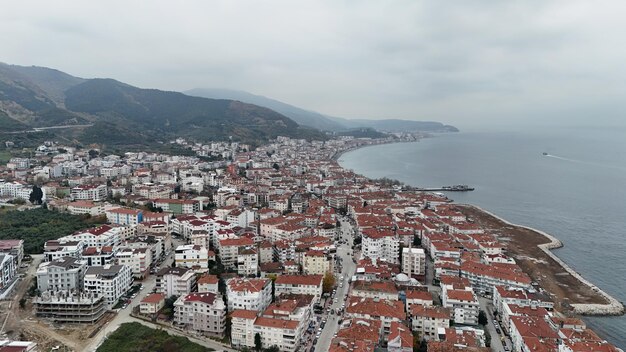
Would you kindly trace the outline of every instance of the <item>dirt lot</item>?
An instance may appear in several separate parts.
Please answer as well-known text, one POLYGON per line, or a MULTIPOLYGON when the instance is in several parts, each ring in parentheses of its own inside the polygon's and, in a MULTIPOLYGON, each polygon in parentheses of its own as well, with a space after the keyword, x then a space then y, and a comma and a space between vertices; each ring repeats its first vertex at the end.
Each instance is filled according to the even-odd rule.
POLYGON ((26 275, 18 284, 9 300, 0 301, 0 325, 4 324, 2 333, 11 339, 33 341, 37 343, 39 351, 48 351, 54 347, 59 346, 61 351, 83 351, 90 341, 89 336, 94 330, 113 318, 114 313, 108 313, 96 324, 57 325, 35 317, 32 304, 30 298, 22 309, 19 302, 22 297, 28 297, 28 289, 32 285, 35 272, 41 258, 35 256, 34 260, 27 269, 20 269, 20 273, 26 275))
POLYGON ((468 217, 492 233, 498 235, 503 242, 508 243, 509 254, 526 273, 545 290, 553 295, 557 310, 568 311, 568 304, 604 304, 608 303, 606 299, 569 273, 557 262, 537 246, 551 241, 548 238, 537 232, 521 227, 511 226, 492 216, 472 206, 461 205, 457 207, 468 217))

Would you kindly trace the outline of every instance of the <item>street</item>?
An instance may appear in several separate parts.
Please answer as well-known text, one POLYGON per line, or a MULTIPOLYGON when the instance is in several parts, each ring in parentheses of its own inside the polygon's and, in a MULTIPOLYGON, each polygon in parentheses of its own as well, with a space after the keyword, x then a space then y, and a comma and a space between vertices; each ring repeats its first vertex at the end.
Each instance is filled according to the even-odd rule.
POLYGON ((315 351, 328 351, 330 347, 331 341, 338 330, 338 323, 342 315, 337 315, 337 310, 342 310, 342 305, 346 303, 346 298, 350 286, 349 281, 356 271, 356 265, 353 261, 351 256, 353 239, 353 229, 349 222, 341 220, 341 232, 340 239, 347 242, 338 246, 337 251, 337 257, 341 258, 342 268, 341 272, 337 277, 336 295, 327 298, 332 300, 330 308, 334 310, 336 314, 328 314, 327 321, 325 326, 321 333, 316 346, 315 351))
MULTIPOLYGON (((108 335, 116 330, 121 324, 131 322, 137 322, 149 327, 157 329, 164 329, 161 325, 151 323, 131 316, 132 308, 139 304, 144 297, 151 293, 156 284, 156 275, 150 275, 141 282, 144 287, 135 298, 131 299, 131 302, 126 309, 120 309, 114 319, 104 326, 91 340, 89 344, 85 349, 87 351, 96 351, 98 347, 102 344, 108 335)), ((168 329, 166 326, 165 329, 169 334, 187 337, 192 341, 206 347, 214 349, 218 351, 234 351, 234 350, 226 348, 221 344, 207 338, 200 338, 190 337, 174 329, 168 329)), ((178 245, 183 244, 183 240, 173 239, 172 242, 173 247, 170 253, 159 267, 162 268, 167 266, 171 266, 174 260, 174 250, 178 245)))
POLYGON ((504 345, 501 339, 504 335, 501 327, 499 328, 501 333, 499 335, 494 324, 493 306, 490 299, 482 297, 479 297, 480 307, 486 314, 489 322, 485 327, 490 335, 491 337, 491 350, 496 352, 500 352, 505 351, 504 346, 508 346, 510 351, 511 345, 507 338, 505 337, 504 345))

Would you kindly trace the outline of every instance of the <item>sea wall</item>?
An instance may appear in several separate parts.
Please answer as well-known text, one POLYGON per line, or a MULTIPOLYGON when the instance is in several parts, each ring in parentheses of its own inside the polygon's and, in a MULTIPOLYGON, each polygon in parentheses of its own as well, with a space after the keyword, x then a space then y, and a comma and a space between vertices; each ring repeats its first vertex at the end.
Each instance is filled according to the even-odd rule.
POLYGON ((511 223, 492 213, 477 206, 468 204, 463 205, 472 207, 491 216, 508 225, 526 229, 540 234, 549 239, 550 242, 544 244, 538 245, 539 248, 558 263, 562 268, 574 277, 578 279, 582 284, 586 285, 606 299, 610 303, 604 304, 571 304, 575 313, 583 315, 605 316, 612 315, 623 315, 625 311, 624 305, 616 299, 587 280, 581 275, 570 267, 550 250, 563 247, 563 243, 558 239, 546 232, 525 226, 511 223))

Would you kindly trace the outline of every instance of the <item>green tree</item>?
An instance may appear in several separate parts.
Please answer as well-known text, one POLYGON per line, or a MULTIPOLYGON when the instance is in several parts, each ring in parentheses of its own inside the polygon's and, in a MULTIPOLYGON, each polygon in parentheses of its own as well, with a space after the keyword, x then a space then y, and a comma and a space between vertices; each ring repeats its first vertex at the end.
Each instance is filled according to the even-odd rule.
POLYGON ((264 349, 264 352, 280 352, 280 350, 278 346, 274 345, 268 348, 264 349))
POLYGON ((322 284, 323 284, 323 293, 327 293, 331 292, 335 284, 335 279, 334 275, 330 272, 327 272, 324 276, 322 284))
POLYGON ((272 302, 275 302, 275 282, 277 278, 277 275, 275 274, 269 274, 268 273, 267 278, 270 278, 272 286, 272 302))
POLYGON ((257 351, 261 351, 262 347, 262 341, 260 333, 257 332, 254 337, 255 350, 257 351))
POLYGON ((275 162, 272 166, 275 170, 279 170, 280 168, 280 166, 276 163, 275 162))
POLYGON ((174 304, 178 298, 178 296, 173 295, 165 299, 164 306, 162 312, 163 314, 168 316, 169 319, 172 319, 174 314, 174 304))
POLYGON ((29 201, 33 204, 42 204, 43 200, 43 192, 41 188, 36 185, 34 185, 32 190, 29 196, 29 201))
POLYGON ((19 303, 19 307, 22 309, 24 309, 26 305, 27 299, 24 297, 20 299, 19 303))
POLYGON ((486 313, 482 310, 479 311, 478 319, 478 323, 483 326, 487 325, 488 323, 488 319, 486 313))

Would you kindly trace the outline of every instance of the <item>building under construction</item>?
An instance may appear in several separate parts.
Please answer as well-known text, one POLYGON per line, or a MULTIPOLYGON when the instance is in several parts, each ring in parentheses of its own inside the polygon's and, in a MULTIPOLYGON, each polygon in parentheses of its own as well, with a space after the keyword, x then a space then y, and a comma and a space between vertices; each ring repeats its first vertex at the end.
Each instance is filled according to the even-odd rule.
POLYGON ((36 316, 47 318, 58 323, 95 323, 103 316, 106 310, 106 304, 103 296, 98 296, 92 293, 77 293, 64 291, 53 292, 50 291, 42 293, 35 301, 36 316))

